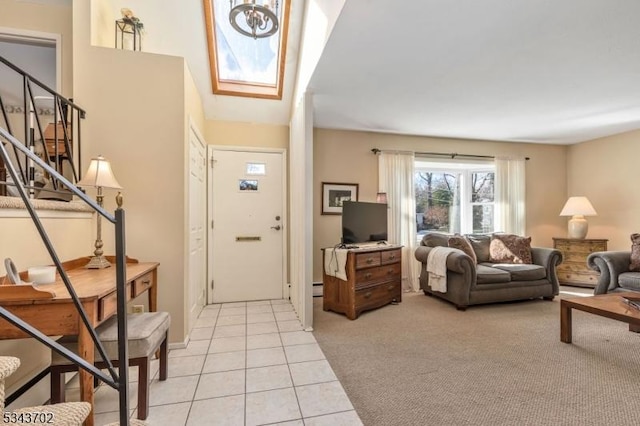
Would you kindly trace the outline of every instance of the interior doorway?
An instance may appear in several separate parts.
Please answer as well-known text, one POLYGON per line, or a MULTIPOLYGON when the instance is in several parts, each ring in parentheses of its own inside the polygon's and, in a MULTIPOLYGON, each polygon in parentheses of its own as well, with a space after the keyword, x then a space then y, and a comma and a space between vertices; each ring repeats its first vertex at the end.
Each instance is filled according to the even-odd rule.
POLYGON ((207 263, 206 244, 206 217, 207 213, 206 202, 206 168, 207 160, 206 143, 191 118, 189 124, 189 217, 188 221, 189 231, 188 299, 189 323, 189 330, 191 330, 202 308, 206 303, 206 267, 207 263))
POLYGON ((211 168, 209 187, 209 217, 211 221, 210 233, 208 302, 213 303, 288 298, 288 288, 286 284, 286 267, 285 244, 286 239, 285 196, 285 150, 210 147, 209 159, 211 168))

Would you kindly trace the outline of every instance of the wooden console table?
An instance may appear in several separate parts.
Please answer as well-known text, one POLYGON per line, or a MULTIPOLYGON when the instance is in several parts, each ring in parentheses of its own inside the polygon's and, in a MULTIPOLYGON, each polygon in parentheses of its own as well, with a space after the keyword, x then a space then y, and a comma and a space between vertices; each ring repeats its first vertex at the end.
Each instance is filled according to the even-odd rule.
MULTIPOLYGON (((84 325, 63 282, 58 274, 56 283, 34 286, 28 285, 0 285, 0 305, 48 336, 68 335, 77 335, 79 355, 90 363, 94 362, 94 345, 89 332, 84 325)), ((116 314, 116 267, 101 269, 84 269, 90 258, 86 257, 63 263, 64 268, 87 314, 89 320, 94 328, 112 316, 116 314)), ((157 270, 159 262, 139 262, 133 259, 128 259, 126 267, 127 301, 148 291, 149 311, 157 311, 157 270)), ((89 402, 94 407, 93 376, 83 369, 79 369, 80 388, 81 400, 89 402)), ((0 317, 0 339, 10 339, 31 337, 0 317)), ((84 424, 90 426, 94 424, 93 410, 84 424)), ((28 279, 24 271, 21 275, 23 280, 28 279)))
MULTIPOLYGON (((334 276, 328 275, 323 267, 323 309, 345 314, 349 319, 354 320, 363 311, 380 307, 393 302, 401 302, 402 295, 401 282, 401 246, 374 246, 369 248, 352 249, 348 250, 345 269, 347 277, 346 281, 334 276)), ((323 259, 330 254, 331 249, 323 249, 323 259)))

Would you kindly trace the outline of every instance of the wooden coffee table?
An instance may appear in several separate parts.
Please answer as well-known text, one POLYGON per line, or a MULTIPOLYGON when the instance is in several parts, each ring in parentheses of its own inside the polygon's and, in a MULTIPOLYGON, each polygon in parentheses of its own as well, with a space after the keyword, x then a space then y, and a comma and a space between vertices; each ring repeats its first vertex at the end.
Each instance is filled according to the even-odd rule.
POLYGON ((572 343, 572 309, 580 310, 582 311, 628 323, 630 331, 640 332, 640 310, 634 308, 624 303, 623 299, 626 295, 638 297, 638 292, 620 292, 614 293, 568 299, 562 299, 560 307, 561 312, 561 341, 567 343, 572 343))

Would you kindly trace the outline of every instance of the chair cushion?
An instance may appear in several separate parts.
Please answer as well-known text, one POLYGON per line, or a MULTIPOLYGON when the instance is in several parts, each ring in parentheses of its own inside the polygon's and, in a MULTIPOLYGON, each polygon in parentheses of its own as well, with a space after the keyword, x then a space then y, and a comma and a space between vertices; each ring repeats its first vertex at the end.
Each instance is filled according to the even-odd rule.
POLYGON ((476 267, 477 283, 479 285, 485 284, 506 283, 511 281, 511 276, 509 272, 488 266, 478 264, 476 267))
MULTIPOLYGON (((128 348, 129 358, 149 357, 161 344, 165 337, 170 325, 170 315, 166 312, 147 312, 149 313, 128 314, 127 319, 128 341, 128 348)), ((117 323, 117 317, 113 316, 96 328, 99 338, 102 343, 108 357, 112 360, 118 360, 117 323)), ((71 362, 54 351, 52 354, 52 365, 65 365, 71 362)), ((75 353, 77 353, 77 340, 69 341, 68 336, 60 340, 64 346, 75 353)), ((97 350, 95 353, 95 360, 99 362, 100 356, 97 350)))
POLYGON ((509 272, 512 281, 532 281, 546 278, 546 269, 540 265, 530 264, 495 264, 491 267, 509 272))
POLYGON ((506 263, 531 264, 532 262, 531 247, 531 237, 522 237, 511 234, 493 234, 491 238, 490 249, 490 262, 497 263, 506 263))
POLYGON ((618 281, 619 286, 625 289, 637 291, 640 291, 640 272, 627 272, 619 274, 618 281))
POLYGON ((448 240, 448 245, 449 247, 458 249, 462 251, 466 254, 472 259, 474 264, 477 263, 477 258, 474 250, 469 241, 464 236, 458 235, 453 235, 448 240))
POLYGON ((477 262, 480 263, 485 262, 489 262, 490 256, 490 248, 491 236, 486 234, 468 234, 464 236, 466 237, 470 243, 476 255, 477 262))

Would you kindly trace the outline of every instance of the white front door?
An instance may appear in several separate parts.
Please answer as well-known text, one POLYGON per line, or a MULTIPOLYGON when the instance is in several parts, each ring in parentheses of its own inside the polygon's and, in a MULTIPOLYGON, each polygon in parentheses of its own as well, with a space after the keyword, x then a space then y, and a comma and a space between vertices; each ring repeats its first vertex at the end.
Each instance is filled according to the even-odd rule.
POLYGON ((215 303, 285 298, 284 287, 284 187, 284 152, 249 151, 212 149, 211 214, 212 219, 210 264, 212 281, 209 302, 215 303))
POLYGON ((205 247, 206 227, 206 154, 205 143, 191 124, 189 139, 189 156, 190 160, 189 167, 189 256, 188 274, 189 278, 187 301, 189 316, 189 330, 193 326, 201 309, 205 303, 206 275, 206 251, 205 247))

